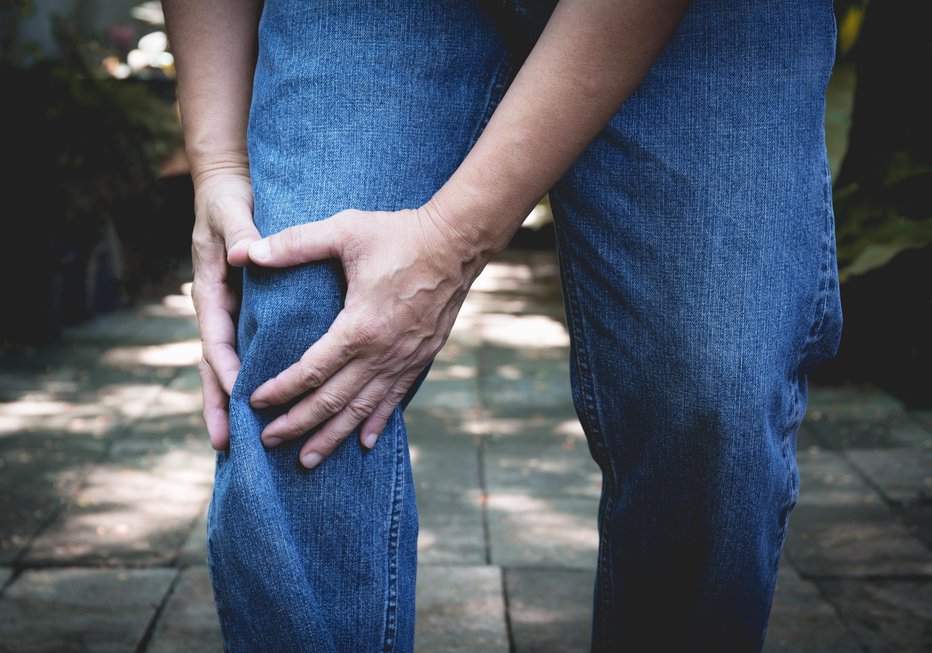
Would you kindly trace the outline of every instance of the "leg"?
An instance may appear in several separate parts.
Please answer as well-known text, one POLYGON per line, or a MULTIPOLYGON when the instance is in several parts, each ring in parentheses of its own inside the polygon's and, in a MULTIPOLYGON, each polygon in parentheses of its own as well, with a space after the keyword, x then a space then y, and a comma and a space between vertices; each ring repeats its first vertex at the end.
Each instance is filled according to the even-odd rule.
POLYGON ((574 401, 604 478, 599 520, 601 540, 595 602, 593 651, 662 650, 757 651, 762 645, 788 518, 798 495, 795 436, 807 403, 806 371, 835 355, 841 327, 830 191, 823 136, 824 92, 834 53, 834 21, 830 2, 750 3, 697 0, 641 86, 552 192, 571 335, 574 401))
MULTIPOLYGON (((247 398, 258 385, 292 363, 325 332, 340 309, 345 282, 336 261, 281 270, 246 268, 237 345, 244 363, 230 401, 231 445, 219 455, 208 526, 209 563, 227 651, 409 652, 413 649, 417 516, 403 417, 397 410, 374 451, 366 454, 352 438, 321 466, 308 472, 297 463, 300 442, 265 451, 258 434, 277 412, 251 410, 247 398)), ((403 4, 339 1, 302 4, 283 1, 266 1, 260 26, 260 47, 248 135, 257 227, 264 236, 296 223, 322 219, 344 208, 392 210, 421 205, 448 178, 470 147, 500 94, 505 51, 490 19, 467 2, 403 4)))

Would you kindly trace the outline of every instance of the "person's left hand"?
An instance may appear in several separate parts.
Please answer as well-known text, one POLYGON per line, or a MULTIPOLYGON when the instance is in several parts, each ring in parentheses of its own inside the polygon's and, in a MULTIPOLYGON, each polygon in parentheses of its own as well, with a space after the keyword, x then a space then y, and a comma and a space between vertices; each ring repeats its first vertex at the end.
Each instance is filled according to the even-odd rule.
POLYGON ((371 450, 398 403, 421 372, 444 345, 469 287, 486 262, 486 255, 469 248, 427 204, 422 208, 395 212, 342 211, 325 220, 292 227, 249 245, 249 259, 265 267, 284 267, 331 258, 341 258, 348 283, 344 307, 328 331, 297 362, 256 389, 250 401, 254 409, 283 404, 310 391, 286 413, 272 420, 261 433, 262 442, 270 448, 320 427, 301 449, 300 458, 304 467, 312 468, 333 452, 361 423, 360 442, 371 450))

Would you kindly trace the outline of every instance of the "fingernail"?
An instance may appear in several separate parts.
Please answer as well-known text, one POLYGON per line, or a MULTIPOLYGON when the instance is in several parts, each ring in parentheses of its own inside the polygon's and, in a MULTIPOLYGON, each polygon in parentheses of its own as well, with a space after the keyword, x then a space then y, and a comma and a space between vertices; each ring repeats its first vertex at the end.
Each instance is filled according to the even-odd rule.
POLYGON ((264 239, 252 242, 249 246, 249 254, 251 258, 259 260, 265 260, 270 258, 271 254, 269 242, 264 239))
POLYGON ((265 446, 271 448, 280 445, 283 441, 280 437, 271 436, 264 439, 263 442, 265 446))
POLYGON ((364 443, 367 448, 370 449, 374 448, 379 434, 371 433, 364 437, 364 443))
POLYGON ((302 463, 305 467, 309 469, 314 467, 322 461, 322 456, 316 452, 310 452, 301 459, 302 463))
POLYGON ((252 407, 256 409, 262 409, 267 408, 270 404, 264 401, 260 400, 251 399, 250 402, 252 407))

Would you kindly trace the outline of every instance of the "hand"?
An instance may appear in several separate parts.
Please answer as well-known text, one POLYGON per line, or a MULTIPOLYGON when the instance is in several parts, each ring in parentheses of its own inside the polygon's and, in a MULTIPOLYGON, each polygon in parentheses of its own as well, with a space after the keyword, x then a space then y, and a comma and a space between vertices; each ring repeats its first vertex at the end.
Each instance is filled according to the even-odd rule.
POLYGON ((287 403, 302 394, 310 393, 266 426, 261 435, 264 445, 272 447, 322 426, 301 449, 300 458, 304 467, 312 468, 333 452, 360 425, 360 443, 369 450, 373 447, 392 413, 419 374, 444 345, 469 287, 485 263, 485 256, 469 251, 429 206, 396 212, 342 211, 325 220, 292 227, 249 245, 249 259, 262 266, 283 267, 330 258, 341 258, 348 285, 344 307, 328 331, 297 362, 257 388, 250 398, 254 409, 287 403))
POLYGON ((229 442, 228 400, 241 364, 235 350, 235 329, 234 316, 239 304, 239 297, 227 283, 228 265, 243 266, 248 262, 247 250, 249 243, 261 237, 253 223, 253 192, 248 174, 242 171, 230 172, 214 172, 208 178, 197 180, 195 196, 195 224, 192 236, 192 255, 194 271, 192 294, 202 341, 202 358, 199 365, 203 396, 204 417, 212 447, 218 450, 226 448, 229 442))

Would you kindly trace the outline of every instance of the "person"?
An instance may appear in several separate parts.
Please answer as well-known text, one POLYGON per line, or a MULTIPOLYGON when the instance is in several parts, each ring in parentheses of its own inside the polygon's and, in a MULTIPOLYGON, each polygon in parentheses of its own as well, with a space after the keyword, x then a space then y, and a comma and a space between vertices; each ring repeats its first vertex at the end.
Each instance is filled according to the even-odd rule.
POLYGON ((450 0, 432 2, 234 0, 163 2, 177 66, 180 104, 196 192, 193 295, 203 341, 204 417, 218 460, 208 522, 209 565, 226 651, 412 652, 418 519, 402 409, 447 337, 466 292, 487 261, 503 249, 537 200, 550 192, 571 348, 573 402, 604 480, 598 516, 600 541, 593 607, 592 651, 760 650, 764 638, 789 515, 799 496, 794 440, 807 404, 807 372, 835 356, 842 327, 830 182, 824 142, 824 95, 835 51, 835 22, 830 1, 450 0), (241 300, 232 280, 242 274, 241 300))

